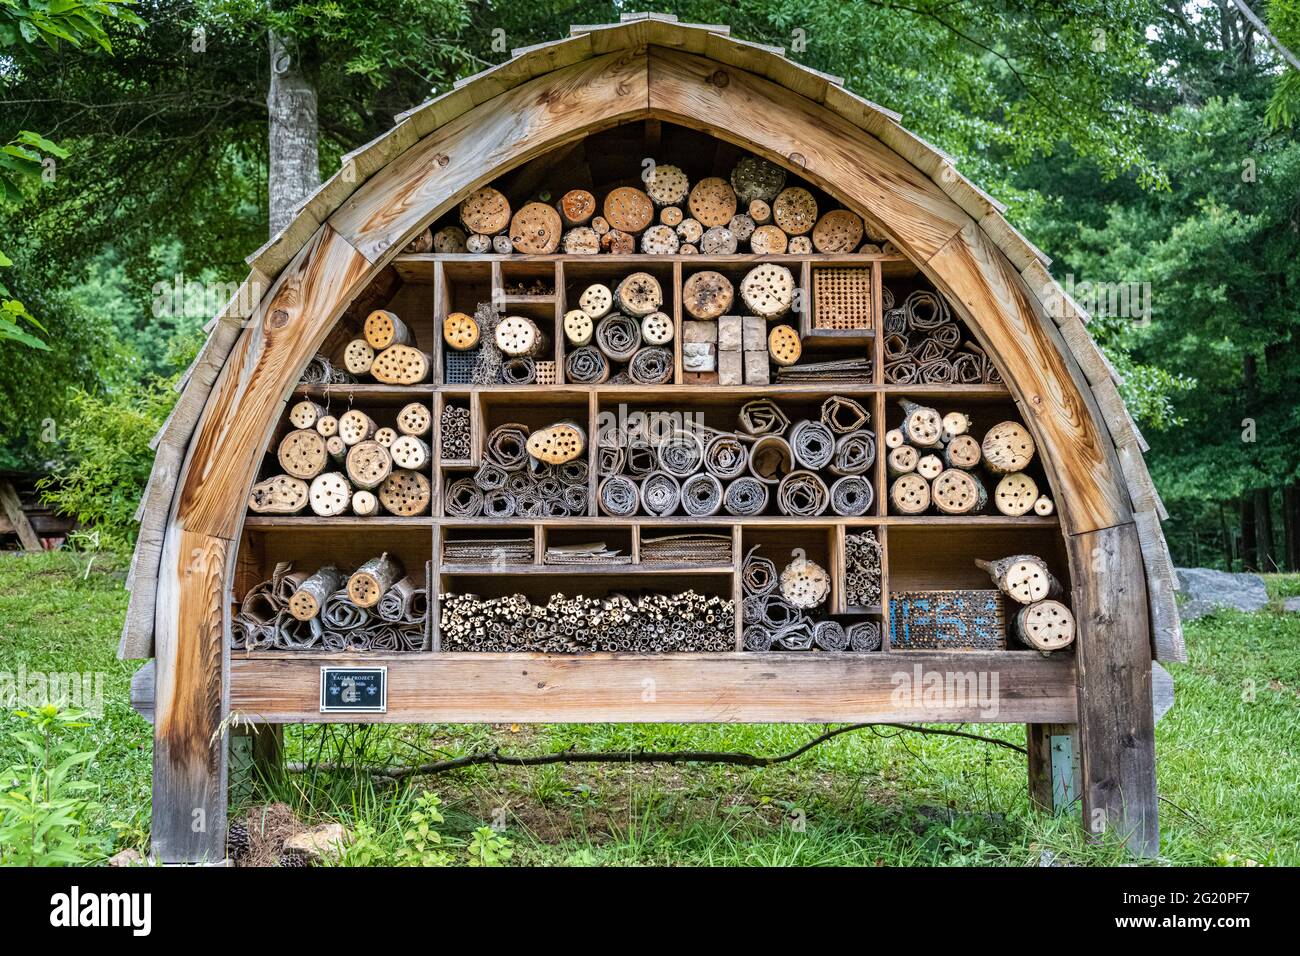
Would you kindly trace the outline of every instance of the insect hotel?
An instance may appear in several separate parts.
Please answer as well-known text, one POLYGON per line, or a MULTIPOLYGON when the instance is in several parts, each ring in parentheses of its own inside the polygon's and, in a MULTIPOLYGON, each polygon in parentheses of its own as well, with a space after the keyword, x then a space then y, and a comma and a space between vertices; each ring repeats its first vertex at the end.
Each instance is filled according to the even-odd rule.
POLYGON ((1173 693, 1159 661, 1184 659, 1159 501, 1142 459, 1145 446, 1077 307, 1048 276, 1048 259, 1003 219, 1002 209, 891 113, 768 47, 732 39, 727 29, 638 14, 618 24, 574 27, 569 38, 527 49, 402 117, 392 132, 350 155, 283 232, 251 257, 247 283, 218 317, 156 444, 157 460, 144 503, 121 656, 151 660, 133 682, 134 705, 155 725, 153 843, 165 862, 208 862, 224 858, 228 747, 235 732, 254 726, 256 751, 273 758, 278 725, 307 722, 993 722, 1026 724, 1030 797, 1150 856, 1159 848, 1152 727, 1173 693))

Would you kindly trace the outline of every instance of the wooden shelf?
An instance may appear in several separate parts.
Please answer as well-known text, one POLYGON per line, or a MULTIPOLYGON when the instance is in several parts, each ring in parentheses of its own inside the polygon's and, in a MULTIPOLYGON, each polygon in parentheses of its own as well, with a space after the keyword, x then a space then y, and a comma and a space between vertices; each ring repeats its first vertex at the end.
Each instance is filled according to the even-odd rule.
POLYGON ((460 576, 531 576, 536 575, 581 576, 665 575, 672 574, 731 575, 735 569, 733 565, 713 566, 687 565, 627 564, 610 565, 606 564, 539 565, 505 564, 495 569, 490 566, 478 565, 452 565, 444 564, 439 567, 440 574, 460 576))
POLYGON ((248 515, 243 522, 246 530, 298 530, 314 528, 336 529, 353 528, 365 528, 371 530, 398 529, 404 530, 422 527, 432 527, 437 520, 431 516, 401 517, 390 515, 379 515, 368 517, 349 515, 326 517, 307 515, 274 516, 270 515, 248 515))
POLYGON ((426 399, 434 393, 436 387, 429 383, 411 386, 374 383, 352 383, 348 384, 316 385, 299 385, 295 387, 293 394, 295 398, 320 398, 343 397, 357 399, 378 399, 382 400, 405 397, 410 401, 426 399))

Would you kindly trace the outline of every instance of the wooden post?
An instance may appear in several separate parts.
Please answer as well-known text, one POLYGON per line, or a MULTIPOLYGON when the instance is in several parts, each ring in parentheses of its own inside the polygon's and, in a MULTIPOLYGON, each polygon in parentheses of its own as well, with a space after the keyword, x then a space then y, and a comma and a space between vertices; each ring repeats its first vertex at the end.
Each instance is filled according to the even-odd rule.
POLYGON ((25 513, 17 493, 11 482, 7 480, 0 480, 0 508, 17 534, 24 549, 33 552, 39 552, 43 550, 40 540, 25 513))
POLYGON ((1029 779, 1029 796, 1032 804, 1042 811, 1056 815, 1065 812, 1080 796, 1079 740, 1076 724, 1026 724, 1029 779))
POLYGON ((1121 837, 1136 855, 1154 857, 1159 849, 1148 610, 1136 526, 1127 524, 1071 536, 1072 566, 1082 571, 1073 587, 1073 604, 1078 626, 1077 651, 1079 735, 1082 778, 1083 826, 1091 834, 1109 831, 1121 837))
POLYGON ((280 780, 283 770, 283 724, 244 724, 232 729, 230 740, 229 802, 234 803, 245 802, 259 795, 268 797, 280 780))

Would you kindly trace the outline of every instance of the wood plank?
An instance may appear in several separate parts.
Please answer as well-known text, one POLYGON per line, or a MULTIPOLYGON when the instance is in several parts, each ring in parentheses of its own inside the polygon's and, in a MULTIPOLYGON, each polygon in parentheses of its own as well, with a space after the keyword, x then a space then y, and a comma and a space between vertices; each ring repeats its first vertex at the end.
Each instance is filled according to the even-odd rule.
POLYGON ((1065 527, 1074 533, 1110 527, 1132 519, 1127 487, 1114 450, 1087 388, 1078 385, 1058 343, 1059 333, 1047 317, 1040 315, 1024 290, 1019 276, 1005 259, 978 230, 962 230, 929 262, 926 270, 983 346, 996 356, 1039 447, 1065 527))
POLYGON ((1147 606, 1137 532, 1131 524, 1075 536, 1069 540, 1075 568, 1086 569, 1074 582, 1072 604, 1077 623, 1078 701, 1084 828, 1091 833, 1111 832, 1124 841, 1135 854, 1151 857, 1159 853, 1151 658, 1147 606))
POLYGON ((163 557, 155 652, 155 703, 152 819, 151 838, 154 854, 163 862, 217 862, 225 857, 226 809, 226 743, 223 731, 223 657, 226 644, 223 596, 231 545, 222 538, 175 530, 168 537, 163 557))
POLYGON ((1070 724, 1054 724, 1026 724, 1027 739, 1029 792, 1031 803, 1039 809, 1052 814, 1062 814, 1078 797, 1080 787, 1077 726, 1070 724))
MULTIPOLYGON (((788 722, 929 721, 1074 722, 1076 709, 1073 662, 1067 657, 1044 658, 1034 653, 910 653, 902 654, 764 654, 742 653, 660 655, 558 655, 462 653, 335 657, 329 664, 388 665, 389 693, 388 712, 376 718, 385 722, 788 722), (935 706, 904 692, 918 679, 948 682, 983 673, 990 691, 996 674, 997 692, 991 707, 953 698, 954 706, 935 706), (646 677, 655 680, 657 699, 648 705, 642 697, 646 677)), ((231 710, 274 722, 355 721, 355 715, 318 713, 320 668, 326 655, 235 657, 231 662, 231 710)))
POLYGON ((8 479, 0 480, 0 506, 12 529, 15 530, 24 549, 30 552, 39 552, 43 550, 40 540, 27 517, 15 488, 8 479))
POLYGON ((874 229, 891 236, 900 250, 918 261, 925 262, 969 221, 969 217, 922 172, 859 128, 829 110, 770 81, 738 69, 720 69, 714 60, 651 46, 649 53, 649 103, 654 115, 705 132, 779 162, 854 207, 874 229))
POLYGON ((512 169, 589 132, 646 115, 646 57, 625 51, 597 57, 524 83, 455 118, 426 136, 366 183, 330 217, 330 224, 373 263, 404 247, 428 221, 455 205, 468 192, 512 169))

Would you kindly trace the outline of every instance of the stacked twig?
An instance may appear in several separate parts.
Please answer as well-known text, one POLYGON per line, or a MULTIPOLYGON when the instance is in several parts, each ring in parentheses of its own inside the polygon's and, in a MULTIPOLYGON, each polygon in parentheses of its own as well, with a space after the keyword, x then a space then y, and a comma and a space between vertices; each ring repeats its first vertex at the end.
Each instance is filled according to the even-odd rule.
POLYGON ((440 456, 443 461, 468 461, 471 456, 471 415, 468 407, 447 403, 442 410, 440 428, 440 456))
POLYGON ((874 531, 869 530, 847 535, 845 539, 845 598, 850 607, 874 607, 880 605, 882 596, 881 578, 882 550, 874 531))
POLYGON ((313 574, 292 571, 290 563, 277 564, 272 578, 249 589, 231 623, 231 648, 237 650, 300 650, 321 649, 332 652, 353 651, 422 651, 428 649, 428 590, 409 577, 400 577, 400 567, 385 556, 365 565, 350 577, 348 586, 312 595, 312 584, 323 581, 336 584, 342 580, 336 568, 326 568, 313 574), (357 589, 350 585, 365 569, 386 562, 382 569, 399 577, 390 582, 380 573, 382 590, 368 606, 358 603, 357 589))
POLYGON ((615 593, 603 598, 555 594, 544 604, 534 604, 523 594, 484 599, 474 595, 443 594, 441 598, 441 631, 445 651, 577 653, 604 651, 640 653, 666 653, 688 651, 725 651, 734 649, 734 607, 730 600, 689 590, 675 594, 648 593, 634 596, 615 593))

